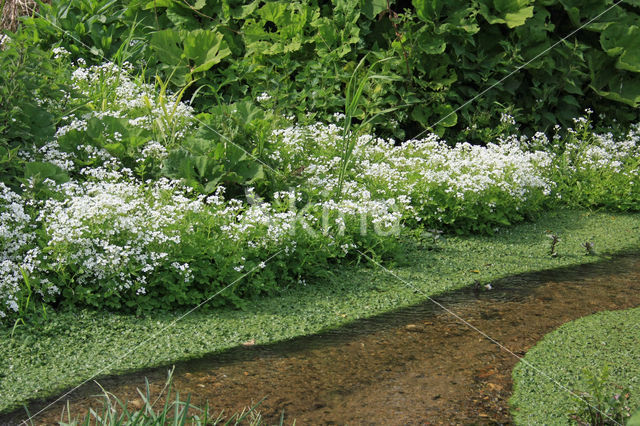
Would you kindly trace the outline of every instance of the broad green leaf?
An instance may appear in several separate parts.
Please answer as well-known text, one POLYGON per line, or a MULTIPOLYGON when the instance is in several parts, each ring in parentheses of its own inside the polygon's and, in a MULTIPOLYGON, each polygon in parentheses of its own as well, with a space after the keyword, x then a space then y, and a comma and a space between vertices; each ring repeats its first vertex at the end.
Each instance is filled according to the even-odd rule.
MULTIPOLYGON (((637 39, 635 44, 636 44, 633 48, 629 48, 621 55, 617 64, 617 68, 634 72, 640 72, 640 39, 637 39)), ((640 31, 636 31, 636 32, 640 38, 640 31)))
POLYGON ((616 65, 617 68, 634 72, 640 72, 640 28, 634 25, 629 26, 624 24, 612 23, 601 33, 600 42, 602 47, 609 56, 620 56, 616 65))
POLYGON ((533 17, 533 6, 529 6, 520 10, 516 12, 510 13, 505 14, 505 22, 509 28, 514 28, 523 25, 527 19, 533 17))
POLYGON ((71 180, 65 171, 56 165, 46 162, 30 162, 25 165, 24 176, 26 179, 33 178, 37 178, 42 181, 48 178, 59 184, 67 182, 71 180))
POLYGON ((611 71, 614 60, 601 51, 592 51, 588 57, 588 62, 590 70, 591 82, 588 86, 600 96, 616 101, 624 103, 633 107, 640 105, 640 79, 637 74, 624 71, 613 73, 611 71))
POLYGON ((126 155, 126 148, 123 144, 118 142, 119 143, 115 143, 105 144, 102 146, 111 154, 117 157, 121 157, 125 155, 126 155))
POLYGON ((194 62, 194 67, 193 72, 201 72, 209 69, 231 53, 223 39, 224 35, 210 30, 195 30, 187 34, 184 38, 184 52, 187 57, 194 62))
MULTIPOLYGON (((387 0, 360 0, 360 7, 363 13, 368 19, 372 20, 381 12, 387 9, 387 0)), ((391 0, 390 3, 394 3, 391 0)))
POLYGON ((233 170, 247 183, 252 183, 260 179, 264 178, 264 171, 262 165, 256 162, 252 161, 244 161, 239 163, 237 167, 233 170))
POLYGON ((443 37, 439 36, 435 36, 427 33, 423 33, 420 38, 420 41, 417 47, 422 53, 430 55, 437 55, 442 54, 445 50, 447 45, 443 37))
POLYGON ((527 19, 533 17, 533 6, 529 0, 493 0, 493 6, 492 8, 490 0, 484 0, 480 2, 480 14, 491 24, 495 24, 500 23, 505 24, 510 28, 514 28, 523 25, 527 19))
POLYGON ((261 108, 257 107, 250 101, 243 101, 235 104, 235 107, 240 119, 241 119, 244 126, 249 125, 252 121, 264 118, 264 112, 261 108))
POLYGON ((640 81, 618 79, 619 80, 619 86, 615 88, 615 84, 608 88, 597 88, 592 85, 589 86, 601 96, 606 98, 626 104, 632 107, 638 107, 640 104, 640 81))
POLYGON ((177 65, 183 62, 183 58, 182 39, 178 31, 171 29, 154 32, 151 37, 150 46, 156 55, 163 63, 171 65, 177 65))
POLYGON ((246 18, 252 14, 256 10, 259 5, 259 0, 254 0, 248 4, 237 7, 231 10, 231 16, 235 19, 241 20, 246 18))
POLYGON ((208 175, 209 169, 212 164, 207 156, 198 156, 193 159, 193 162, 198 174, 199 178, 202 179, 208 175))
POLYGON ((153 0, 151 1, 150 1, 144 5, 143 9, 148 10, 152 10, 156 8, 169 7, 173 5, 175 1, 176 0, 153 0))
POLYGON ((200 25, 199 22, 193 15, 190 11, 186 11, 182 8, 175 8, 167 8, 166 13, 167 18, 169 19, 175 28, 180 29, 186 29, 188 30, 197 28, 200 25))
POLYGON ((447 127, 451 127, 456 125, 458 120, 458 116, 453 107, 449 105, 441 105, 434 110, 439 117, 437 122, 437 126, 447 127))
POLYGON ((443 8, 446 2, 439 0, 412 0, 412 3, 416 11, 416 13, 420 19, 426 22, 432 22, 438 19, 443 8))
POLYGON ((612 23, 605 28, 600 36, 600 43, 604 51, 611 56, 618 56, 623 52, 630 41, 629 39, 631 35, 632 27, 616 23, 612 23))
POLYGON ((235 144, 229 143, 226 147, 226 158, 229 163, 233 165, 241 161, 245 160, 247 156, 245 150, 235 144))

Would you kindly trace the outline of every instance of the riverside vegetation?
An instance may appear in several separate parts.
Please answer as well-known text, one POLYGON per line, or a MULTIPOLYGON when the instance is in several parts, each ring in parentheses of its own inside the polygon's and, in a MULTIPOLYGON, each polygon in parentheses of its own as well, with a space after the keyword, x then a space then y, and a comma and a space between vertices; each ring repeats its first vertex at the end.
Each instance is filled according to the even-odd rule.
POLYGON ((638 7, 628 2, 615 7, 603 0, 584 7, 551 1, 411 2, 230 2, 54 0, 2 38, 0 93, 0 323, 13 334, 21 328, 42 327, 48 316, 87 308, 140 315, 191 308, 205 301, 204 309, 228 306, 243 308, 258 296, 276 295, 306 285, 333 265, 392 259, 402 250, 401 240, 425 241, 442 230, 451 235, 490 234, 519 222, 534 219, 547 209, 570 207, 634 213, 640 206, 640 134, 637 47, 634 43, 638 7), (554 46, 554 38, 585 23, 589 24, 573 38, 554 46), (490 86, 475 105, 464 103, 490 86), (525 67, 511 78, 500 79, 518 67, 525 67))

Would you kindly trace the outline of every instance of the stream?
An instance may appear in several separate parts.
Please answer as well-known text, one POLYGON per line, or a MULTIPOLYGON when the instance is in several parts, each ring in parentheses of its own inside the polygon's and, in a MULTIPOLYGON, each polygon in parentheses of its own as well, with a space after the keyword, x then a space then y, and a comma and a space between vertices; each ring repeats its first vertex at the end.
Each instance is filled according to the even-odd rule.
MULTIPOLYGON (((569 321, 600 311, 630 308, 640 305, 640 255, 626 255, 605 262, 509 277, 492 283, 492 289, 467 289, 436 297, 437 301, 475 327, 502 344, 508 351, 500 347, 432 302, 359 321, 338 329, 277 344, 263 346, 249 345, 200 359, 176 364, 173 387, 184 397, 190 392, 192 404, 203 407, 207 401, 212 412, 238 412, 262 400, 258 410, 268 424, 277 424, 283 411, 286 424, 371 424, 511 424, 508 401, 512 390, 511 372, 520 357, 548 332, 569 321)), ((157 395, 166 380, 167 367, 99 380, 103 387, 136 408, 142 405, 135 388, 144 389, 144 377, 150 378, 152 395, 157 395)), ((93 396, 99 392, 95 385, 88 385, 72 393, 70 401, 72 413, 81 417, 90 407, 99 408, 101 403, 93 396)), ((67 400, 63 400, 33 420, 35 424, 56 424, 67 400)), ((0 416, 0 424, 16 424, 24 418, 24 409, 0 416)), ((37 412, 47 401, 31 403, 30 412, 37 412)))

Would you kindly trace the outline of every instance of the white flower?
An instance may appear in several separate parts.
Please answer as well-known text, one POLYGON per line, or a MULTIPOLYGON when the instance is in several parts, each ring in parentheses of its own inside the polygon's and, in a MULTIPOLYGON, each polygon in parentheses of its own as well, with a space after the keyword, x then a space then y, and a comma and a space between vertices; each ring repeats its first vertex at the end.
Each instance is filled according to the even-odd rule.
POLYGON ((70 56, 70 52, 69 52, 63 47, 56 47, 52 49, 52 53, 54 54, 54 59, 58 59, 65 58, 69 56, 70 56))
POLYGON ((266 92, 262 92, 256 99, 256 101, 260 103, 265 102, 271 99, 273 97, 266 92))

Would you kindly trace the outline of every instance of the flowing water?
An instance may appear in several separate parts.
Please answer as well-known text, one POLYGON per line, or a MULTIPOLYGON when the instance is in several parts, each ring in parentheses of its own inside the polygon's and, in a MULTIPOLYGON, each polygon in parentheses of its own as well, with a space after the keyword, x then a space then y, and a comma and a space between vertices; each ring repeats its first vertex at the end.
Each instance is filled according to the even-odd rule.
MULTIPOLYGON (((470 289, 434 298, 452 311, 447 313, 432 302, 365 320, 325 333, 267 346, 246 346, 217 355, 175 365, 174 386, 183 395, 190 393, 194 404, 203 406, 207 401, 214 412, 234 413, 263 400, 258 409, 269 424, 277 423, 283 410, 286 424, 368 424, 511 424, 508 402, 511 392, 511 372, 518 359, 545 334, 571 320, 600 311, 622 309, 640 305, 640 256, 624 256, 611 261, 512 277, 495 282, 492 290, 470 289), (452 312, 469 323, 464 323, 453 316, 452 312), (489 340, 487 336, 499 342, 503 347, 489 340)), ((105 389, 130 402, 130 407, 141 406, 135 388, 144 388, 144 376, 150 379, 152 394, 159 392, 166 378, 167 367, 139 373, 99 380, 105 389)), ((75 391, 70 400, 72 412, 81 416, 91 406, 95 408, 101 406, 93 396, 98 393, 95 385, 75 391)), ((60 402, 34 420, 36 424, 56 424, 65 402, 60 402)), ((24 417, 22 413, 0 416, 0 423, 12 424, 24 417)), ((31 413, 44 404, 40 402, 32 404, 31 413)))

